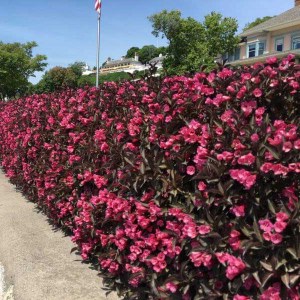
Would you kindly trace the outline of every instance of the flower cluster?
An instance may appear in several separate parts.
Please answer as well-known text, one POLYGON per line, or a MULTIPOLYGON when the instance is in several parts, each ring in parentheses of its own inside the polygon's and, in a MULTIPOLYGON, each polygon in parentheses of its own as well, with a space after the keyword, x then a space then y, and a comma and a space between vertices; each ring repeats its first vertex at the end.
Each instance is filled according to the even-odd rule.
POLYGON ((299 299, 300 183, 300 69, 291 55, 281 60, 270 59, 264 64, 259 63, 234 69, 222 67, 209 73, 202 72, 189 76, 179 76, 102 84, 99 89, 87 87, 76 91, 68 90, 56 94, 36 95, 8 102, 0 102, 0 164, 12 182, 31 200, 37 203, 53 222, 69 232, 84 260, 93 262, 103 277, 108 289, 116 290, 126 299, 219 299, 224 295, 229 299, 299 299))

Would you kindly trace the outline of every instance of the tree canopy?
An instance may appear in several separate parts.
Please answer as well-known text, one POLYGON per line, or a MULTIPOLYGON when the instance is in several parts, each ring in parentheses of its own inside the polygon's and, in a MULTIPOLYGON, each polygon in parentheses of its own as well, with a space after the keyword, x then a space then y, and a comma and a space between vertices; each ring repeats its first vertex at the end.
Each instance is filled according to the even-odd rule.
POLYGON ((6 97, 10 98, 18 96, 22 96, 28 92, 32 85, 29 81, 29 77, 34 76, 35 71, 43 71, 47 64, 46 61, 47 57, 44 55, 33 55, 33 49, 38 46, 36 42, 28 42, 24 44, 18 43, 4 43, 0 41, 0 99, 6 97))
POLYGON ((165 47, 156 47, 153 45, 146 45, 141 48, 137 47, 132 47, 129 49, 128 50, 126 54, 126 58, 132 58, 136 55, 134 54, 138 54, 139 58, 139 61, 145 64, 147 63, 152 59, 159 56, 161 54, 165 55, 167 51, 166 52, 167 48, 165 47))
POLYGON ((236 35, 238 24, 236 19, 224 17, 221 14, 214 12, 206 16, 204 22, 202 23, 190 17, 186 18, 182 18, 180 11, 174 10, 170 11, 164 10, 161 12, 150 16, 149 19, 152 24, 154 36, 168 39, 169 45, 167 49, 167 57, 164 61, 164 66, 168 73, 182 73, 188 71, 198 71, 200 65, 205 64, 212 65, 216 57, 224 53, 233 52, 239 41, 236 35))
POLYGON ((47 93, 61 90, 67 88, 74 88, 78 87, 78 81, 82 74, 82 65, 85 64, 81 62, 77 62, 73 64, 66 68, 57 66, 53 68, 46 72, 40 81, 35 87, 35 91, 38 93, 47 93))
POLYGON ((250 29, 270 19, 274 17, 271 16, 266 16, 262 18, 256 18, 253 22, 247 23, 243 29, 243 31, 249 30, 250 29))

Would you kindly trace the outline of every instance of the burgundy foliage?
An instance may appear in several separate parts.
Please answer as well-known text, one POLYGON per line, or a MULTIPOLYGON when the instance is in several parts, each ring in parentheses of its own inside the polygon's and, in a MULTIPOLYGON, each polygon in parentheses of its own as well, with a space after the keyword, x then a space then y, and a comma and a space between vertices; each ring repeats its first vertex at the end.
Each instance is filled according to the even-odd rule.
POLYGON ((300 203, 300 102, 299 95, 300 69, 291 55, 281 61, 271 59, 265 63, 231 70, 225 67, 210 73, 198 73, 191 77, 178 76, 163 79, 151 78, 147 81, 106 83, 99 89, 89 88, 48 95, 38 95, 0 104, 0 159, 7 176, 58 225, 70 231, 73 241, 77 244, 83 259, 95 263, 109 289, 115 289, 126 299, 232 299, 236 300, 257 299, 300 299, 300 203))

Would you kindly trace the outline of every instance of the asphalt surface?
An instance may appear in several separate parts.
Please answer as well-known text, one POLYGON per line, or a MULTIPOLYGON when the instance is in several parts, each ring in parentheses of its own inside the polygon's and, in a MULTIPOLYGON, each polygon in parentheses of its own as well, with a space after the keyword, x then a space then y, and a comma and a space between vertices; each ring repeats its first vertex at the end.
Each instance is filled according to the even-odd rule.
POLYGON ((14 300, 102 300, 115 300, 119 299, 115 294, 111 294, 106 298, 105 293, 102 289, 101 279, 97 276, 97 272, 89 268, 89 265, 81 263, 81 258, 74 253, 70 254, 70 251, 74 246, 69 237, 65 237, 61 231, 54 231, 44 215, 36 211, 34 204, 27 201, 9 182, 0 170, 0 262, 4 269, 6 286, 13 286, 13 296, 14 300))

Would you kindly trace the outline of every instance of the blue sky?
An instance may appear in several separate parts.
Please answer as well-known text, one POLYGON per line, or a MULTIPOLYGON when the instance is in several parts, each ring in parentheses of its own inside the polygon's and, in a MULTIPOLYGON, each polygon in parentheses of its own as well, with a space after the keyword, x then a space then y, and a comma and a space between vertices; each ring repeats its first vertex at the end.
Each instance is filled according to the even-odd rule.
MULTIPOLYGON (((48 69, 57 66, 66 66, 76 61, 85 61, 91 66, 96 66, 96 55, 97 15, 94 9, 94 0, 16 0, 12 1, 6 0, 0 0, 0 39, 4 42, 19 42, 36 41, 39 45, 35 52, 47 55, 48 69)), ((268 15, 276 15, 293 7, 295 0, 180 0, 103 0, 101 27, 101 47, 100 62, 105 61, 108 56, 116 59, 125 54, 131 46, 139 46, 153 44, 157 46, 165 45, 166 41, 154 37, 151 33, 152 29, 147 17, 164 9, 179 9, 184 17, 190 16, 200 21, 212 11, 220 12, 224 16, 237 18, 241 30, 245 24, 252 21, 257 17, 262 17, 268 15)), ((36 82, 40 79, 42 74, 38 74, 32 81, 36 82)))

